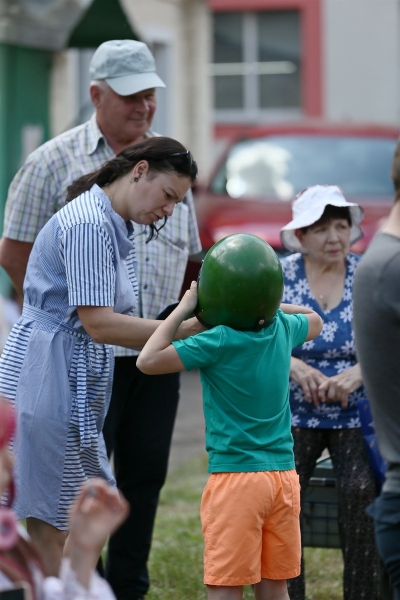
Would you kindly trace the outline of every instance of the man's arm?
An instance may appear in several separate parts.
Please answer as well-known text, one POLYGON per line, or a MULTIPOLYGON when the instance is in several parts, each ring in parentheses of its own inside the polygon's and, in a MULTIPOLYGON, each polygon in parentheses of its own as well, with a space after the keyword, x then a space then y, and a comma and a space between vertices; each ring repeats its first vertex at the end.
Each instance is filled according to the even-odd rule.
POLYGON ((26 269, 30 253, 34 243, 13 240, 4 236, 0 241, 0 266, 2 266, 9 276, 18 294, 23 295, 23 282, 25 277, 26 269))
POLYGON ((22 290, 27 264, 34 240, 41 229, 56 211, 61 207, 60 202, 63 197, 63 189, 62 180, 58 180, 59 170, 51 162, 57 154, 57 146, 52 142, 48 142, 34 151, 15 175, 9 187, 5 209, 3 229, 3 237, 0 241, 0 264, 10 277, 17 292, 22 296, 22 290))

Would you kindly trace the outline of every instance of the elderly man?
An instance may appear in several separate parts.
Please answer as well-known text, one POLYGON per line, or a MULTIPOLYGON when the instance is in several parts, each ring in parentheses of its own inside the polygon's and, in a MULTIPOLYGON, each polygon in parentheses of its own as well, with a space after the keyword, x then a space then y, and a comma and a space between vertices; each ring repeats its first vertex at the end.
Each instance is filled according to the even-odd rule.
MULTIPOLYGON (((12 181, 7 199, 3 237, 0 243, 0 262, 11 278, 17 291, 21 293, 27 262, 36 235, 51 216, 64 205, 67 187, 78 177, 95 169, 126 147, 154 134, 149 130, 156 108, 156 88, 165 85, 156 73, 154 59, 145 43, 129 40, 116 40, 103 43, 95 52, 90 67, 91 84, 90 93, 96 112, 89 121, 56 137, 34 151, 12 181)), ((145 595, 149 586, 147 563, 159 493, 166 476, 170 444, 179 396, 179 374, 151 377, 143 375, 136 367, 137 353, 124 349, 116 349, 114 384, 110 408, 104 431, 108 453, 114 452, 115 473, 118 485, 131 505, 130 516, 118 533, 110 540, 107 567, 107 576, 119 600, 137 600, 145 595)), ((136 225, 134 232, 137 260, 136 268, 139 284, 138 316, 153 318, 166 306, 178 300, 188 256, 201 250, 192 198, 189 194, 176 210, 156 239, 146 243, 147 236, 144 228, 136 225)), ((30 518, 29 533, 44 554, 48 573, 57 574, 62 549, 61 542, 55 545, 53 533, 30 518)))

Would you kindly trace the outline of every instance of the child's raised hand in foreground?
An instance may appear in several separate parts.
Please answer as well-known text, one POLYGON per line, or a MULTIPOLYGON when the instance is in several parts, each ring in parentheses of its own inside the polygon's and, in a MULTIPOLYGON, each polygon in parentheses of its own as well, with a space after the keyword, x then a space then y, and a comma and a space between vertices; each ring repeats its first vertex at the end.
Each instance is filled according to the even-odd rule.
POLYGON ((103 547, 107 539, 122 523, 126 518, 129 512, 129 504, 117 489, 113 488, 100 478, 95 478, 89 480, 85 483, 71 508, 69 532, 65 552, 66 556, 70 558, 72 568, 75 572, 78 580, 84 587, 89 587, 91 575, 103 547))
POLYGON ((129 512, 129 504, 117 489, 113 488, 100 478, 95 478, 87 481, 82 488, 75 502, 71 508, 69 534, 70 542, 88 551, 97 550, 100 544, 100 551, 104 543, 104 540, 116 530, 126 518, 129 512))

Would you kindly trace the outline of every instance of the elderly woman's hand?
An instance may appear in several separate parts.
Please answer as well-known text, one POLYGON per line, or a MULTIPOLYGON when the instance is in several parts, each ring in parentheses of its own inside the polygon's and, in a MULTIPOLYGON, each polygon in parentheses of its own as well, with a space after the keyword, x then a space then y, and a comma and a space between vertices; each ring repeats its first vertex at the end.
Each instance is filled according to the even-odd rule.
POLYGON ((337 375, 329 378, 319 385, 318 394, 321 401, 324 402, 340 401, 343 408, 347 408, 349 395, 359 387, 362 383, 361 369, 358 363, 337 375))
POLYGON ((320 371, 312 367, 301 360, 294 357, 291 358, 290 373, 290 377, 302 387, 305 397, 308 402, 312 402, 318 407, 320 403, 319 396, 319 386, 326 382, 329 379, 320 371))

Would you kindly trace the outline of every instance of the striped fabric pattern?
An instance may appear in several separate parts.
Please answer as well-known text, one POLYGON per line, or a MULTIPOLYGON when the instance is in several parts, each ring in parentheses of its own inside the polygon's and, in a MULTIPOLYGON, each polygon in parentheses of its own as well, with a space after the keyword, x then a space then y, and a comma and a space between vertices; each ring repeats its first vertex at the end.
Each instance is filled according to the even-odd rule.
POLYGON ((11 400, 16 397, 17 385, 23 360, 29 340, 30 334, 30 327, 18 321, 14 326, 7 341, 6 345, 0 358, 0 367, 1 371, 0 382, 0 395, 11 400), (1 369, 1 363, 6 365, 6 369, 1 369))
POLYGON ((30 256, 24 287, 24 308, 22 316, 13 329, 0 359, 0 393, 15 403, 19 427, 14 446, 16 457, 16 479, 19 490, 15 509, 20 519, 33 515, 60 529, 68 529, 67 518, 69 507, 81 484, 89 477, 102 476, 114 484, 101 433, 111 394, 113 367, 113 352, 111 346, 94 343, 84 331, 76 309, 79 305, 112 306, 117 313, 132 314, 137 300, 138 283, 133 269, 128 270, 124 264, 129 256, 133 265, 136 261, 133 240, 133 227, 113 211, 108 197, 97 185, 61 209, 40 232, 30 256), (54 432, 48 431, 48 422, 54 426, 54 432))
MULTIPOLYGON (((89 121, 58 136, 43 145, 32 153, 16 175, 9 189, 5 212, 4 236, 16 240, 33 242, 41 229, 50 218, 64 206, 67 187, 80 176, 98 168, 106 161, 113 157, 114 153, 100 131, 94 114, 89 121)), ((145 244, 148 232, 144 226, 134 224, 136 256, 132 255, 127 256, 126 267, 130 276, 135 269, 139 282, 139 300, 135 315, 154 319, 161 310, 178 299, 184 276, 188 256, 200 252, 201 248, 192 195, 190 191, 184 202, 178 205, 157 239, 145 244)), ((114 348, 115 354, 119 356, 135 355, 139 352, 123 348, 114 348)), ((149 131, 148 136, 157 135, 149 131)))

